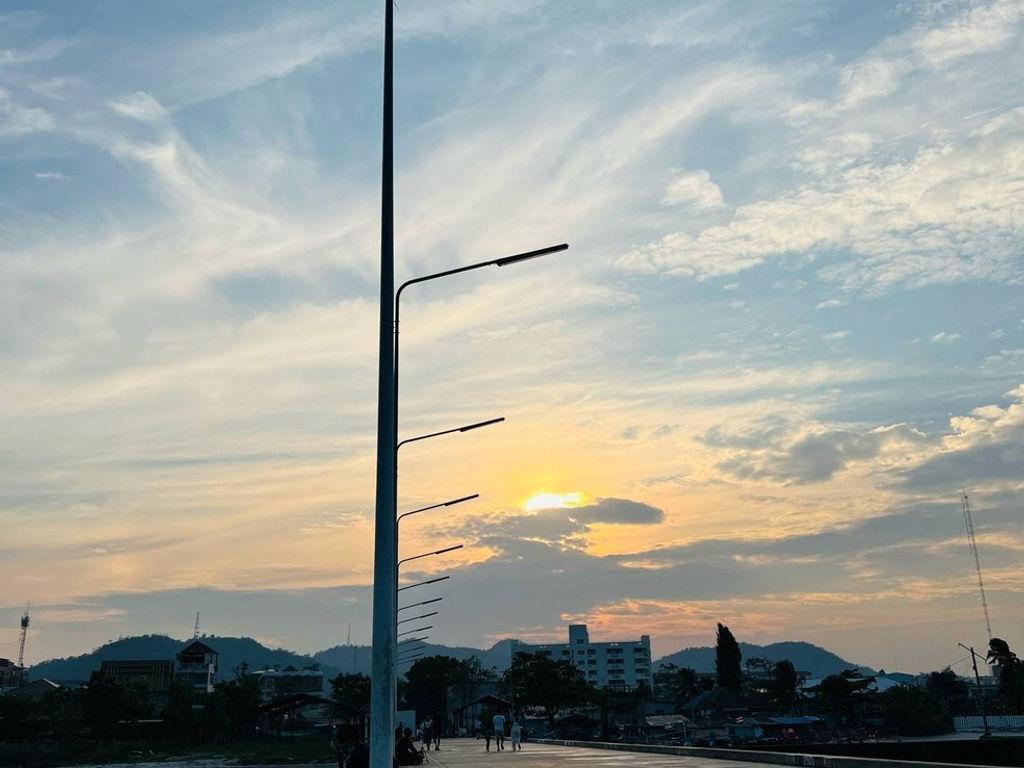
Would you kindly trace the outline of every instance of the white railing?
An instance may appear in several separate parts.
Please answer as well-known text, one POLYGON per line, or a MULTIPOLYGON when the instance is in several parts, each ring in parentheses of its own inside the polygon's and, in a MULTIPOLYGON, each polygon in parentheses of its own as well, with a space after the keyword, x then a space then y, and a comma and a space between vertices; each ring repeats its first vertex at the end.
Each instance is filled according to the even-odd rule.
MULTIPOLYGON (((1024 715, 990 715, 987 719, 991 729, 998 730, 1024 730, 1024 715)), ((983 720, 981 716, 963 716, 954 718, 955 731, 979 731, 983 729, 983 720)))

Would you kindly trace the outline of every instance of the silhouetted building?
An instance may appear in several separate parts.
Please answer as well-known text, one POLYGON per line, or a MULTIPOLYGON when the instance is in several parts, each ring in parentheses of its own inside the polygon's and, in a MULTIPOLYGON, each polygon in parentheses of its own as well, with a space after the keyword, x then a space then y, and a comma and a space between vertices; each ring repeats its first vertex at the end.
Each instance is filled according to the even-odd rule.
POLYGON ((217 681, 218 662, 219 654, 213 649, 198 639, 194 639, 185 646, 177 655, 177 677, 185 681, 195 689, 206 692, 212 692, 213 686, 217 681))
POLYGON ((159 705, 166 702, 169 686, 174 676, 174 662, 167 660, 103 660, 101 664, 100 672, 102 676, 123 685, 139 685, 144 686, 153 702, 159 705))
POLYGON ((263 700, 269 702, 288 696, 299 694, 306 694, 317 697, 324 694, 324 674, 317 666, 311 666, 300 669, 290 665, 283 669, 276 667, 270 669, 260 670, 253 673, 258 676, 263 700))
POLYGON ((0 658, 0 690, 10 688, 15 688, 21 686, 25 679, 25 668, 6 658, 0 658))
POLYGON ((528 644, 518 643, 514 648, 514 653, 542 653, 556 660, 564 660, 573 663, 589 683, 598 687, 606 687, 618 689, 631 689, 643 684, 653 690, 653 677, 650 636, 644 635, 637 641, 591 642, 586 624, 569 625, 569 642, 565 644, 528 644))
POLYGON ((13 696, 34 701, 41 701, 50 693, 61 689, 61 685, 47 679, 43 678, 25 684, 10 692, 13 696))

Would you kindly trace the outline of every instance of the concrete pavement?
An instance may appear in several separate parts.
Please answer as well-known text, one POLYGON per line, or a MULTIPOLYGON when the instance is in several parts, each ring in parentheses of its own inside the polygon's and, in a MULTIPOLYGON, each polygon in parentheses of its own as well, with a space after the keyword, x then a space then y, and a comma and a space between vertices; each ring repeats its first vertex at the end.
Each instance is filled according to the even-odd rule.
POLYGON ((751 768, 752 763, 696 757, 652 754, 573 747, 524 743, 522 751, 513 753, 510 748, 510 740, 506 738, 506 751, 495 752, 493 742, 491 752, 486 752, 484 740, 466 739, 450 739, 442 742, 442 751, 430 751, 428 764, 444 768, 474 768, 486 766, 490 768, 547 768, 561 767, 576 768, 611 768, 616 765, 631 768, 751 768))

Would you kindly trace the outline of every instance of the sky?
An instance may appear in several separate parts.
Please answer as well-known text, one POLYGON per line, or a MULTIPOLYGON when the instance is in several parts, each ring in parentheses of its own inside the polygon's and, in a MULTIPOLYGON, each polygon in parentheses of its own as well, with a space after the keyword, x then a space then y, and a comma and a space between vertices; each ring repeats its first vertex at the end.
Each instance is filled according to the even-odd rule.
MULTIPOLYGON (((396 246, 398 279, 567 241, 568 252, 414 287, 403 297, 401 434, 406 437, 504 415, 505 424, 410 445, 401 451, 400 505, 403 511, 478 492, 480 499, 403 522, 402 556, 460 543, 465 549, 405 566, 404 581, 451 573, 452 580, 417 593, 446 597, 432 642, 484 646, 509 636, 538 641, 565 637, 567 622, 587 622, 596 640, 651 635, 656 655, 711 642, 720 620, 742 641, 808 640, 876 669, 970 669, 956 643, 988 642, 958 492, 969 492, 995 635, 1024 645, 1024 6, 1019 0, 912 2, 569 2, 550 0, 400 0, 396 16, 396 246)), ((379 2, 4 2, 0 18, 0 656, 16 656, 19 614, 32 602, 27 662, 84 652, 112 638, 152 631, 188 637, 198 610, 203 630, 308 652, 369 638, 376 378, 382 11, 379 2)))

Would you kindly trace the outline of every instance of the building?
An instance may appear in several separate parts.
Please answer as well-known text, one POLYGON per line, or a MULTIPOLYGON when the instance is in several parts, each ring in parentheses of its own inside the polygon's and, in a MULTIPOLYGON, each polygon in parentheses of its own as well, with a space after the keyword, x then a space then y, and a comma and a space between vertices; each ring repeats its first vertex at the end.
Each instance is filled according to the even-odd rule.
POLYGON ((569 625, 569 642, 565 644, 531 644, 517 643, 513 653, 541 653, 553 659, 569 661, 580 671, 588 682, 597 687, 629 690, 643 684, 653 690, 653 676, 650 637, 643 634, 639 640, 603 642, 591 642, 586 624, 569 625))
POLYGON ((61 689, 61 685, 45 678, 41 678, 21 686, 10 692, 13 696, 34 701, 43 701, 50 693, 55 692, 61 689))
POLYGON ((289 665, 283 669, 276 667, 269 669, 259 670, 253 673, 258 677, 263 701, 268 702, 286 697, 302 694, 317 697, 324 695, 324 676, 322 670, 317 666, 309 666, 302 669, 289 665))
POLYGON ((25 681, 25 668, 8 659, 0 658, 0 690, 19 687, 25 681))
POLYGON ((158 705, 166 703, 170 684, 174 676, 174 663, 169 660, 103 660, 101 664, 100 673, 105 678, 124 685, 144 685, 152 701, 158 705))
POLYGON ((177 663, 177 677, 183 680, 199 691, 212 692, 214 685, 217 681, 218 661, 218 653, 200 640, 194 639, 189 643, 176 655, 177 663))

